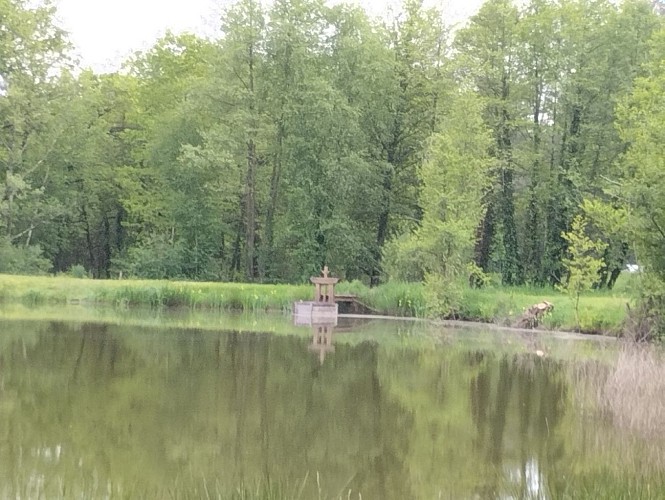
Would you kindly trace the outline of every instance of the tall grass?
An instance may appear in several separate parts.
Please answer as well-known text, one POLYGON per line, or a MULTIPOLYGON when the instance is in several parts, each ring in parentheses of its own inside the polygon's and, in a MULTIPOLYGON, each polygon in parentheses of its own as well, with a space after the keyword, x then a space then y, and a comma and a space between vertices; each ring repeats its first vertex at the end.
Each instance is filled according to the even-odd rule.
POLYGON ((534 492, 525 491, 524 485, 509 485, 499 491, 493 492, 492 498, 504 498, 530 500, 554 499, 561 500, 597 500, 601 499, 624 500, 634 499, 639 500, 659 500, 663 498, 663 493, 661 485, 662 475, 654 478, 632 477, 628 475, 621 477, 614 477, 607 474, 595 474, 584 477, 567 477, 565 485, 560 489, 553 488, 546 484, 534 492))
POLYGON ((46 498, 56 500, 74 498, 96 498, 119 499, 139 498, 172 499, 187 500, 191 499, 228 500, 299 500, 303 499, 324 500, 348 500, 363 499, 359 493, 347 490, 335 495, 326 494, 322 491, 318 472, 314 481, 307 472, 303 479, 295 481, 281 481, 258 479, 254 481, 240 481, 235 485, 223 484, 219 477, 211 478, 203 477, 193 478, 191 474, 175 477, 172 484, 153 486, 148 482, 142 484, 140 480, 126 484, 101 479, 96 471, 89 475, 51 476, 44 474, 35 474, 29 478, 17 477, 12 484, 0 485, 0 498, 46 498))
MULTIPOLYGON (((110 304, 119 306, 186 307, 195 309, 238 310, 254 312, 270 310, 290 310, 293 301, 312 299, 312 285, 276 285, 135 280, 94 280, 69 277, 35 277, 0 275, 0 301, 22 302, 29 305, 75 303, 110 304)), ((459 309, 449 318, 493 323, 509 326, 514 325, 526 309, 535 303, 545 300, 554 303, 554 311, 544 319, 543 327, 555 330, 578 330, 574 305, 570 297, 551 288, 517 287, 490 287, 481 289, 465 288, 459 309)), ((425 318, 428 310, 423 291, 423 285, 419 283, 389 283, 373 288, 356 281, 338 284, 339 293, 354 294, 377 314, 425 318)), ((619 333, 625 318, 628 298, 616 292, 591 292, 581 297, 579 331, 590 333, 619 333)))
MULTIPOLYGON (((584 412, 598 418, 602 418, 623 431, 627 438, 640 440, 643 453, 649 457, 649 465, 662 473, 665 472, 665 437, 662 432, 665 427, 665 353, 659 346, 624 343, 612 362, 575 362, 570 373, 575 399, 584 412)), ((635 447, 626 445, 627 450, 635 447)))
POLYGON ((41 277, 0 275, 0 300, 24 302, 31 305, 47 303, 98 303, 128 306, 146 305, 153 307, 185 307, 207 309, 233 309, 249 311, 280 310, 289 310, 293 301, 310 299, 312 292, 311 287, 306 285, 270 285, 227 283, 178 282, 150 280, 99 280, 79 279, 68 277, 41 277))
POLYGON ((650 438, 662 438, 662 434, 665 427, 665 358, 661 352, 649 346, 632 345, 622 349, 617 360, 616 366, 600 389, 601 403, 617 425, 650 438))
POLYGON ((507 326, 513 326, 519 317, 532 305, 545 300, 554 304, 554 310, 543 319, 543 327, 554 330, 577 330, 588 333, 619 333, 626 317, 628 297, 606 292, 589 292, 580 298, 580 325, 577 324, 574 302, 570 296, 551 288, 527 287, 507 287, 503 288, 466 289, 459 314, 462 319, 481 321, 489 321, 507 326))
POLYGON ((357 281, 349 283, 341 283, 339 286, 340 293, 353 294, 357 296, 359 300, 381 314, 385 314, 398 316, 417 317, 421 318, 426 316, 427 310, 423 293, 423 286, 419 283, 412 283, 390 282, 377 287, 371 288, 357 281))

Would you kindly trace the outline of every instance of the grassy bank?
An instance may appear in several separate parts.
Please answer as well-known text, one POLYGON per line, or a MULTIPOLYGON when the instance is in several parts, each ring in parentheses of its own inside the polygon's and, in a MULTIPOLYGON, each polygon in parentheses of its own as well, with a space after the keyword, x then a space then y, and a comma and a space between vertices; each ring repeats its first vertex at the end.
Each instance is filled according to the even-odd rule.
POLYGON ((0 275, 0 300, 8 302, 17 301, 29 305, 61 303, 96 303, 120 306, 185 307, 208 309, 234 309, 250 311, 271 310, 285 310, 290 308, 293 301, 310 299, 312 289, 308 286, 280 285, 265 285, 230 283, 211 283, 144 280, 95 280, 64 277, 43 277, 0 275))
MULTIPOLYGON (((133 280, 94 280, 65 277, 43 277, 0 275, 0 301, 31 305, 77 303, 104 304, 119 306, 182 307, 197 309, 258 311, 290 310, 292 302, 311 299, 312 289, 311 285, 274 285, 133 280)), ((549 288, 505 287, 491 287, 482 289, 465 289, 461 309, 454 315, 457 319, 513 325, 526 308, 545 299, 555 305, 554 311, 545 318, 543 327, 549 329, 578 330, 573 300, 568 296, 549 288)), ((359 282, 339 283, 339 293, 352 293, 378 313, 399 316, 426 317, 427 311, 421 284, 407 283, 391 283, 371 289, 359 282)), ((623 283, 615 292, 594 292, 584 295, 580 301, 580 330, 589 333, 618 333, 624 320, 630 289, 623 283)))
MULTIPOLYGON (((552 288, 526 287, 489 287, 480 289, 470 288, 464 290, 460 308, 451 319, 493 323, 505 326, 513 326, 526 309, 535 304, 545 300, 554 304, 554 310, 545 317, 542 323, 544 329, 555 330, 580 331, 586 333, 599 333, 615 335, 620 333, 627 311, 626 305, 631 301, 634 286, 633 279, 624 278, 613 291, 595 291, 586 293, 580 298, 579 317, 579 326, 577 322, 573 298, 552 288)), ((401 283, 389 284, 370 289, 360 284, 352 283, 341 288, 355 294, 364 302, 382 313, 388 314, 424 317, 428 314, 423 294, 422 285, 401 283)))
POLYGON ((578 330, 585 333, 619 334, 626 315, 626 305, 630 300, 626 295, 592 292, 580 297, 579 322, 578 326, 575 311, 574 298, 551 289, 520 287, 500 289, 470 289, 466 291, 460 316, 464 319, 470 320, 487 321, 490 317, 492 322, 505 325, 512 325, 523 313, 528 308, 534 304, 546 300, 554 305, 554 310, 545 317, 542 323, 542 328, 554 330, 578 330))

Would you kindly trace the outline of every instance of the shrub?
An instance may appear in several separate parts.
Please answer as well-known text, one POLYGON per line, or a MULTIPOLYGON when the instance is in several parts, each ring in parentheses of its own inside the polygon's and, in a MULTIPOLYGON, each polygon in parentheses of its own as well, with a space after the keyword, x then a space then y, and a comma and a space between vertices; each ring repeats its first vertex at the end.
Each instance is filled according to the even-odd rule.
POLYGON ((81 279, 89 277, 87 272, 83 265, 78 264, 72 266, 67 273, 70 277, 77 278, 81 279))
POLYGON ((645 275, 642 280, 641 287, 638 300, 635 309, 627 305, 628 313, 624 322, 624 326, 623 330, 626 336, 631 339, 638 342, 652 340, 658 338, 662 338, 665 331, 665 284, 662 279, 651 275, 645 275))
POLYGON ((130 248, 127 253, 126 259, 122 260, 117 259, 114 263, 119 270, 124 270, 126 275, 137 278, 154 279, 180 278, 184 277, 183 268, 186 260, 184 246, 178 242, 171 243, 165 238, 154 237, 144 244, 130 248))
POLYGON ((50 262, 42 256, 42 252, 40 246, 15 246, 5 237, 0 240, 0 273, 9 274, 42 275, 48 273, 52 266, 50 262))

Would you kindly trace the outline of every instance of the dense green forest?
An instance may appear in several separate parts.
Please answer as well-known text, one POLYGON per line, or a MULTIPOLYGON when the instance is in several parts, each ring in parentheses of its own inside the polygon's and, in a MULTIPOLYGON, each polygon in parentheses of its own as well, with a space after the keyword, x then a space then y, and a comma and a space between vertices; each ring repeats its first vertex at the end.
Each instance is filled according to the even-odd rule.
POLYGON ((410 0, 390 19, 370 19, 361 8, 345 5, 329 6, 320 0, 276 0, 267 7, 254 0, 240 0, 223 13, 215 40, 189 34, 167 35, 147 51, 133 55, 116 74, 97 74, 76 65, 66 34, 54 23, 55 7, 22 0, 0 0, 0 273, 65 272, 81 268, 97 279, 116 276, 299 283, 326 264, 343 278, 374 284, 391 279, 426 282, 442 312, 451 298, 438 292, 450 283, 500 281, 505 284, 564 285, 577 268, 593 270, 595 287, 611 287, 626 263, 638 263, 654 283, 651 299, 659 301, 665 269, 665 97, 665 32, 657 3, 644 1, 576 0, 487 1, 465 25, 452 30, 439 11, 410 0))

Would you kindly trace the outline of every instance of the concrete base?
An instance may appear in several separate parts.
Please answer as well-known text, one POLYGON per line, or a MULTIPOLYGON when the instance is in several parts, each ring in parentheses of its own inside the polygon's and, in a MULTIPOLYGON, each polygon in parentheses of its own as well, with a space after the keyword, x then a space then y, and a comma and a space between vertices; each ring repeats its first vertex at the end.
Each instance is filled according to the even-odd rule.
POLYGON ((324 304, 311 301, 306 302, 294 302, 292 310, 295 325, 329 324, 333 326, 337 324, 338 308, 338 304, 324 304))

